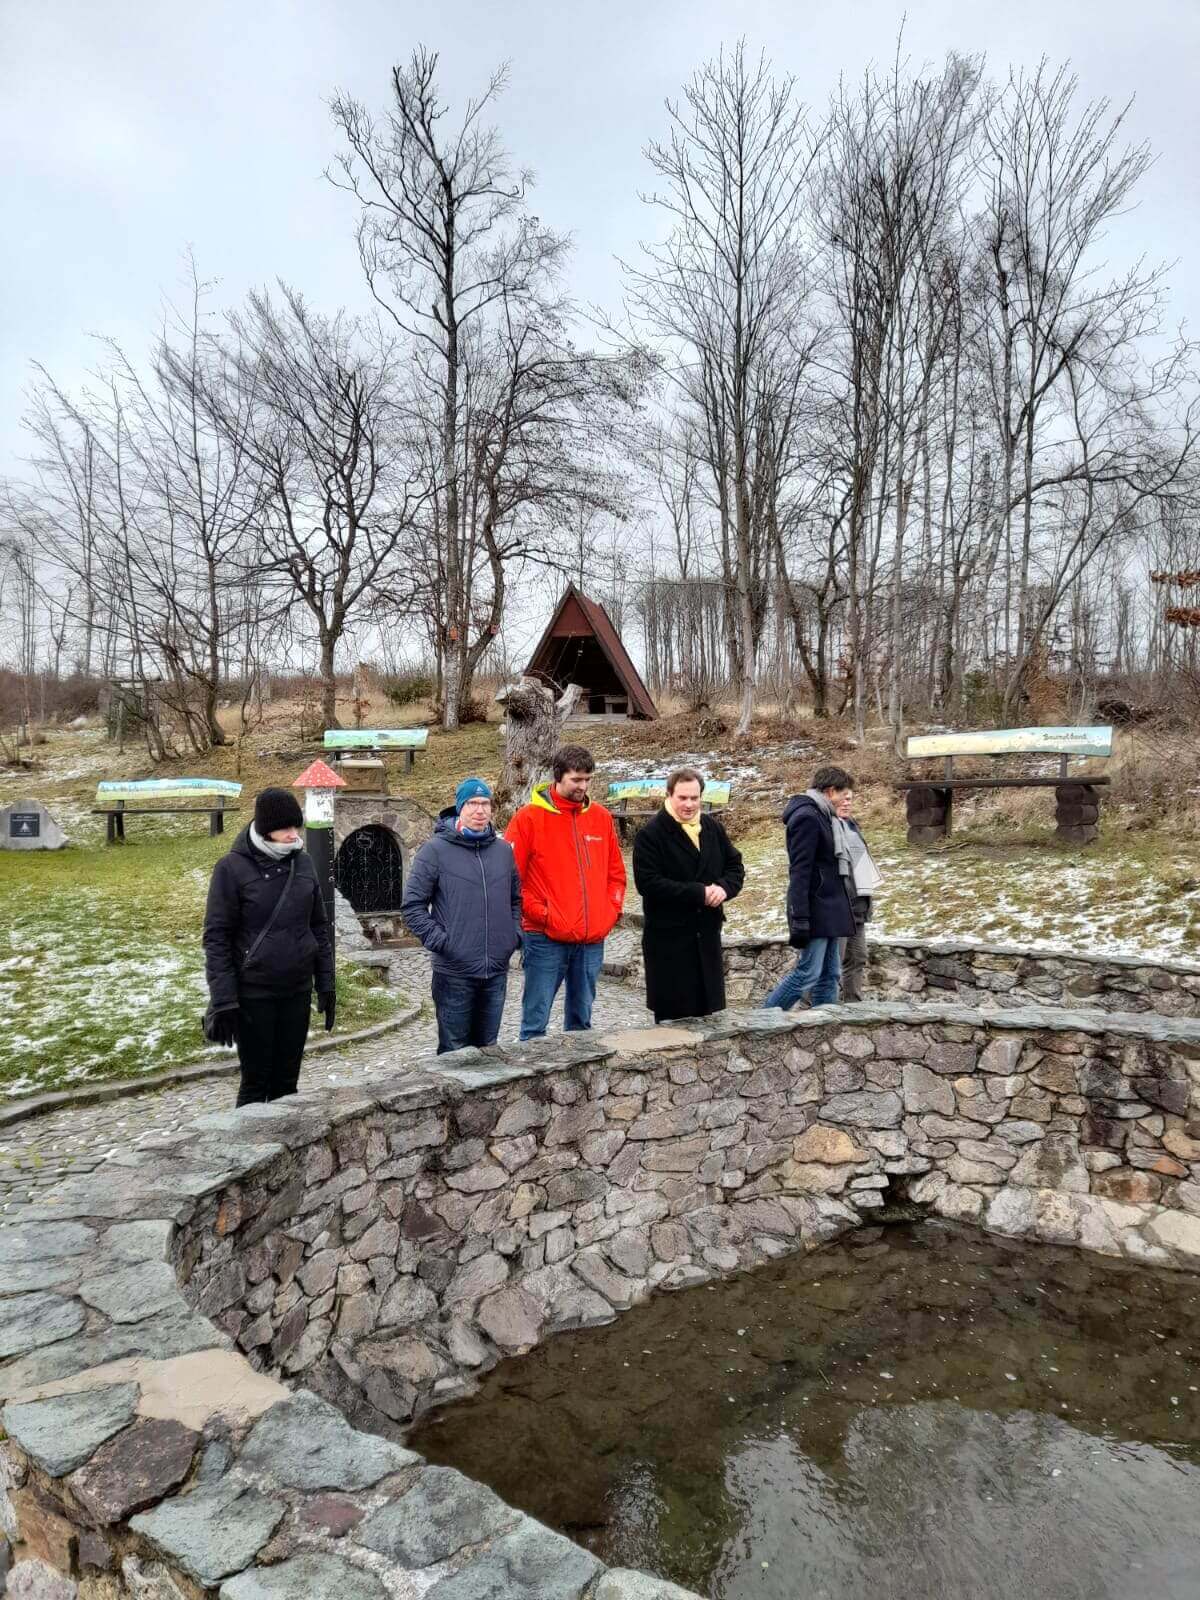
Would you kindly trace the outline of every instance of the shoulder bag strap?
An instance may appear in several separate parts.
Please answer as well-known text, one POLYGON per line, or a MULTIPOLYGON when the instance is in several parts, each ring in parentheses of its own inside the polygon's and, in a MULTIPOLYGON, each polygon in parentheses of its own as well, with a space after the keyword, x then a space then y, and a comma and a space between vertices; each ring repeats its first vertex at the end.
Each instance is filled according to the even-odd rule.
POLYGON ((269 933, 275 921, 292 885, 298 851, 293 854, 290 862, 288 875, 283 888, 267 921, 248 951, 242 964, 243 969, 249 965, 257 951, 269 933))

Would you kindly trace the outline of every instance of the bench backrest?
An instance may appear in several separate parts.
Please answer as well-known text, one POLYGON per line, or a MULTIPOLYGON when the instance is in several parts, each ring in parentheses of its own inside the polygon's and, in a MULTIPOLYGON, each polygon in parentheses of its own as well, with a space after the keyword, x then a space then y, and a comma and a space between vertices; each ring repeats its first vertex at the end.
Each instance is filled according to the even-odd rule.
MULTIPOLYGON (((643 800, 661 804, 666 798, 666 777, 614 781, 609 783, 605 804, 610 806, 626 801, 643 800)), ((724 806, 729 804, 731 786, 728 781, 711 781, 706 781, 701 801, 706 805, 724 806)))
POLYGON ((241 796, 242 783, 201 777, 189 778, 103 781, 97 784, 96 803, 101 806, 130 801, 217 798, 224 800, 235 800, 241 796))
POLYGON ((426 749, 428 734, 427 728, 385 730, 381 729, 327 730, 324 734, 324 748, 331 750, 351 750, 426 749))
POLYGON ((1113 730, 1111 726, 1045 727, 912 736, 907 741, 907 753, 910 758, 968 756, 997 756, 1017 754, 1061 755, 1105 758, 1111 755, 1113 730))

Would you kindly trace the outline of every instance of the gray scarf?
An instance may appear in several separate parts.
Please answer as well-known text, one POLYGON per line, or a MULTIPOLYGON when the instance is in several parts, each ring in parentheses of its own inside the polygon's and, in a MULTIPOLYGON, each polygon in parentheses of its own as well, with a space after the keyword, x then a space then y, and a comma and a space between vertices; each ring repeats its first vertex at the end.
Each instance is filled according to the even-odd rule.
POLYGON ((284 861, 291 855, 304 847, 301 839, 290 843, 276 842, 262 836, 252 821, 249 830, 250 841, 254 848, 274 861, 284 861))
POLYGON ((811 799, 831 822, 835 854, 839 875, 844 879, 853 880, 853 869, 848 840, 849 831, 836 813, 825 795, 822 791, 810 788, 806 792, 806 796, 811 799))

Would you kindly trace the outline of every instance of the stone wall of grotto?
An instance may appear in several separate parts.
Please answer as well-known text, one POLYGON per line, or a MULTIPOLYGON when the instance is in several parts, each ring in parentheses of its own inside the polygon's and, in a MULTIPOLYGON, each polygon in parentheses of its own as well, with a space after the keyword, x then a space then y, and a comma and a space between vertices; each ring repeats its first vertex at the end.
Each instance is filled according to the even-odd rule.
MULTIPOLYGON (((1091 956, 1058 950, 1043 951, 959 941, 926 942, 874 936, 868 928, 868 999, 940 1004, 956 1003, 985 1008, 1055 1005, 1123 1013, 1149 1012, 1168 1017, 1200 1017, 1200 965, 1188 961, 1169 962, 1119 956, 1091 956)), ((796 961, 785 937, 725 939, 723 947, 729 1005, 742 1006, 758 1004, 796 961)), ((640 952, 634 945, 619 974, 633 986, 643 985, 640 952)), ((625 919, 634 926, 640 925, 636 914, 625 919)))
POLYGON ((636 1574, 604 1571, 591 1556, 454 1472, 429 1466, 401 1443, 404 1424, 425 1408, 468 1392, 483 1370, 554 1332, 604 1323, 658 1289, 683 1289, 828 1240, 903 1200, 1004 1233, 1187 1270, 1200 1266, 1200 1021, 1049 1008, 986 1010, 884 1003, 796 1014, 732 1012, 704 1022, 602 1036, 560 1036, 504 1050, 403 1062, 393 1078, 215 1115, 115 1157, 0 1231, 0 1395, 7 1438, 0 1512, 15 1561, 8 1589, 19 1600, 164 1600, 330 1594, 346 1600, 403 1594, 406 1577, 436 1600, 466 1600, 496 1592, 570 1600, 664 1600, 681 1592, 636 1574))

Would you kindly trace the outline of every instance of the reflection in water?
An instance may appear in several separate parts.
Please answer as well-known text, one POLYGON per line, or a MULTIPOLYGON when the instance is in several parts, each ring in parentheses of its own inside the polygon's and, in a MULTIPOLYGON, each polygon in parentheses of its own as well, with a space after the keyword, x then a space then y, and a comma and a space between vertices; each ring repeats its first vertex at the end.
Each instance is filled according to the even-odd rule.
POLYGON ((577 1538, 610 1563, 640 1566, 722 1600, 1011 1600, 1116 1600, 1148 1592, 1168 1600, 1200 1596, 1200 1287, 1194 1279, 928 1224, 860 1234, 854 1242, 682 1295, 662 1296, 605 1329, 560 1337, 491 1373, 478 1397, 428 1417, 411 1442, 426 1455, 486 1481, 508 1500, 577 1538))

